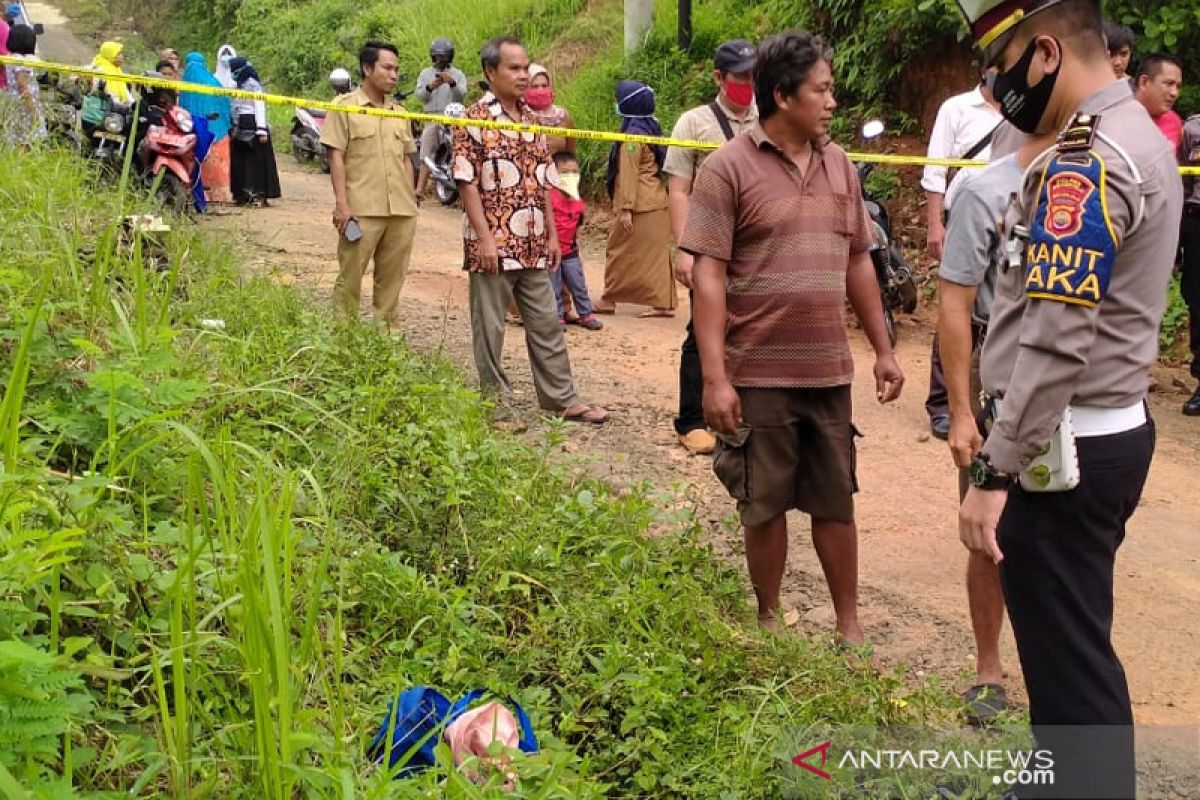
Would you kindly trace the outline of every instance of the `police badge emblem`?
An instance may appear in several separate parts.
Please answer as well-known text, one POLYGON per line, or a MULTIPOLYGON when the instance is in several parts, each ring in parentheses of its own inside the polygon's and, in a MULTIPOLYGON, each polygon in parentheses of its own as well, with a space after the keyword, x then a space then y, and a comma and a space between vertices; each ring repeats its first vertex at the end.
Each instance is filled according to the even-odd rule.
POLYGON ((1095 184, 1080 172, 1061 172, 1049 178, 1046 183, 1046 195, 1048 206, 1045 219, 1045 231, 1058 240, 1077 234, 1083 228, 1083 217, 1088 199, 1096 190, 1095 184))

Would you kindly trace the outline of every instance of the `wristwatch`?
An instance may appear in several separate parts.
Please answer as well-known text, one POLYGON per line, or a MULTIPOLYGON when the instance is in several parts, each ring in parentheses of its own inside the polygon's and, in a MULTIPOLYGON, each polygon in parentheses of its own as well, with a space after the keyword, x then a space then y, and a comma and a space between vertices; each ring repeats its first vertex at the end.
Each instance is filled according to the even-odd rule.
POLYGON ((972 460, 969 470, 969 481, 972 486, 985 491, 1007 491, 1014 482, 1014 476, 1000 472, 993 467, 987 454, 980 453, 972 460))

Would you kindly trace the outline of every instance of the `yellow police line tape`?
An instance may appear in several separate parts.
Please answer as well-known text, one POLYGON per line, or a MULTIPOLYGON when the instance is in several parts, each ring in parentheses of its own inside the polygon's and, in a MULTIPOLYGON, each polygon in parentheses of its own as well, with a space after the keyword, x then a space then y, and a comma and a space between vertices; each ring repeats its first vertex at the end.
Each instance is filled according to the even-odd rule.
MULTIPOLYGON (((136 74, 115 75, 87 68, 0 55, 0 65, 32 66, 41 71, 62 73, 102 80, 116 80, 123 83, 207 95, 262 102, 274 105, 284 105, 385 118, 393 118, 456 126, 513 131, 595 141, 654 145, 701 150, 716 150, 721 146, 716 143, 604 131, 557 127, 490 120, 476 120, 368 106, 351 106, 327 101, 209 86, 136 74)), ((903 166, 942 166, 956 168, 986 166, 987 161, 931 158, 918 156, 875 153, 847 153, 852 161, 903 166)), ((1180 173, 1187 175, 1200 175, 1200 167, 1180 167, 1180 173)))

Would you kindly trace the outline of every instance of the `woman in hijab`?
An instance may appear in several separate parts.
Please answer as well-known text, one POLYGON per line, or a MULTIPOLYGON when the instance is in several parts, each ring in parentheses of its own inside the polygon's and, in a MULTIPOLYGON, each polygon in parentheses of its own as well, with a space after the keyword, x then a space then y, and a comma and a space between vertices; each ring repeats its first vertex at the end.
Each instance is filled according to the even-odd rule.
MULTIPOLYGON (((113 41, 106 41, 101 46, 99 52, 93 59, 92 68, 107 75, 124 75, 122 68, 124 61, 123 44, 113 41)), ((105 81, 105 92, 115 101, 126 104, 131 103, 133 98, 127 84, 123 81, 107 77, 105 81)))
MULTIPOLYGON (((232 147, 232 185, 234 200, 240 205, 266 206, 270 200, 281 196, 278 174, 267 120, 265 102, 235 98, 232 103, 235 132, 232 147)), ((230 60, 230 69, 237 88, 250 92, 264 92, 261 80, 253 65, 245 58, 237 57, 230 60)))
MULTIPOLYGON (((212 139, 207 155, 201 165, 201 175, 206 191, 206 200, 213 203, 232 203, 231 182, 231 160, 230 139, 232 108, 228 98, 183 91, 178 102, 197 120, 205 120, 212 139)), ((182 80, 189 83, 218 88, 222 85, 208 70, 203 53, 191 52, 186 57, 182 80)))
MULTIPOLYGON (((617 216, 608 239, 604 290, 601 301, 594 306, 597 313, 615 313, 618 301, 650 306, 640 317, 674 317, 676 295, 670 262, 671 236, 667 193, 663 183, 662 166, 666 154, 664 146, 614 142, 610 152, 606 184, 617 216)), ((618 114, 622 117, 621 133, 662 136, 663 130, 655 116, 654 90, 638 81, 619 81, 616 94, 618 114)))
MULTIPOLYGON (((555 103, 554 91, 549 73, 541 64, 531 64, 529 68, 530 86, 523 98, 529 107, 538 124, 551 127, 574 128, 574 123, 569 111, 555 103)), ((551 156, 562 151, 575 153, 575 140, 560 136, 548 136, 547 141, 551 156)))
POLYGON ((231 89, 236 88, 236 82, 233 77, 230 65, 232 59, 236 58, 238 54, 232 45, 224 44, 217 50, 217 67, 214 74, 216 78, 224 88, 231 89))

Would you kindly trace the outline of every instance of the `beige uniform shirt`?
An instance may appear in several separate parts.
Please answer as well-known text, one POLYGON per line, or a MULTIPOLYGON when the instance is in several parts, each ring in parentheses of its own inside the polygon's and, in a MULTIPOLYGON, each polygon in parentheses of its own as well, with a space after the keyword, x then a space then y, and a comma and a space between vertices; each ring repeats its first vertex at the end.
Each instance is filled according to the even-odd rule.
POLYGON ((1182 206, 1182 190, 1173 153, 1125 82, 1116 82, 1087 99, 1077 111, 1099 118, 1089 148, 1053 149, 1034 160, 1025 174, 1023 191, 1005 218, 1006 235, 1019 223, 1027 227, 1031 238, 1019 246, 1020 264, 1003 266, 997 277, 996 298, 980 367, 985 391, 1004 396, 1000 415, 983 449, 996 469, 1013 474, 1025 468, 1051 438, 1067 404, 1119 409, 1138 403, 1147 394, 1149 369, 1157 357, 1158 334, 1175 257, 1182 206))
MULTIPOLYGON (((716 117, 710 108, 706 105, 694 108, 681 115, 673 128, 671 138, 678 139, 725 144, 726 137, 716 117)), ((670 147, 664 162, 663 173, 693 180, 706 157, 714 151, 709 151, 670 147)), ((725 113, 735 137, 758 122, 758 111, 753 105, 741 121, 718 97, 717 102, 725 113)))
MULTIPOLYGON (((335 112, 327 114, 320 141, 326 146, 343 151, 345 155, 347 200, 353 215, 365 217, 416 216, 417 208, 413 180, 406 163, 416 147, 408 120, 335 112)), ((335 103, 356 106, 374 105, 361 88, 336 99, 335 103)), ((394 109, 400 108, 390 97, 381 108, 394 109)))

